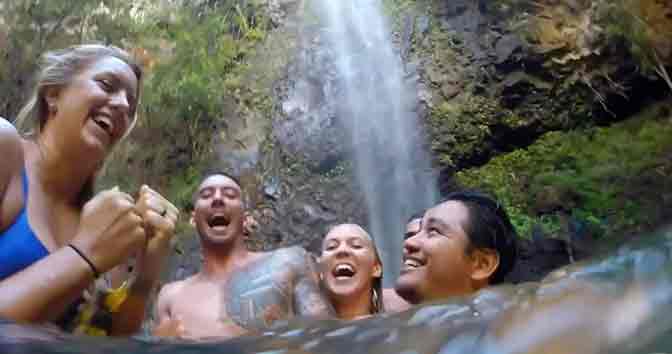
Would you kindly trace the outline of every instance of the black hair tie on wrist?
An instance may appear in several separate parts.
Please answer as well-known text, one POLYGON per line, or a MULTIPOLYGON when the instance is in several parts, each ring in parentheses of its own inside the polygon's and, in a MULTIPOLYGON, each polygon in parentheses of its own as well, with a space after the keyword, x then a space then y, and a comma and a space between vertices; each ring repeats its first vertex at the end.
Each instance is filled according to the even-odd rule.
POLYGON ((68 246, 76 252, 90 267, 94 275, 94 278, 97 279, 100 275, 99 271, 97 269, 90 259, 84 255, 84 253, 80 251, 77 247, 72 244, 68 244, 68 246))

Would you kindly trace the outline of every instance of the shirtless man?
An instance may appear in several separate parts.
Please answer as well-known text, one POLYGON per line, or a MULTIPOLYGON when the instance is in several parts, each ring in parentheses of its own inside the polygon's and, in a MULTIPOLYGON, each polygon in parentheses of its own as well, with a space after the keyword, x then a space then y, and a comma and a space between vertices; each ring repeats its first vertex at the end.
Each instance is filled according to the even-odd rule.
POLYGON ((294 316, 327 317, 333 315, 333 309, 320 290, 313 260, 302 248, 294 247, 263 253, 247 251, 244 242, 244 213, 240 185, 234 178, 217 172, 208 176, 203 180, 194 197, 194 208, 192 218, 202 244, 203 266, 199 273, 184 280, 168 284, 159 293, 156 309, 157 325, 153 333, 158 336, 170 336, 195 339, 208 337, 229 338, 252 332, 257 332, 278 320, 288 319, 294 316))

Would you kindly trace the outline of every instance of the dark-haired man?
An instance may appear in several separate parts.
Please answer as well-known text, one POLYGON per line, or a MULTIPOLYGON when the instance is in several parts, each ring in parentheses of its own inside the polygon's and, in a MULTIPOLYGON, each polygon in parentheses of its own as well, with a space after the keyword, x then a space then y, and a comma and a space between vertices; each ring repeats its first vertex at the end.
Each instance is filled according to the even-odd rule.
POLYGON ((187 279, 166 285, 159 294, 156 307, 158 326, 153 330, 157 336, 174 336, 190 338, 228 338, 262 330, 277 320, 282 320, 297 316, 323 317, 334 313, 331 306, 321 293, 313 260, 302 248, 292 247, 265 253, 249 252, 244 243, 244 212, 241 187, 235 178, 221 173, 208 175, 202 182, 194 198, 194 208, 192 219, 201 241, 204 265, 199 273, 187 279))
POLYGON ((396 285, 397 293, 413 304, 470 294, 484 287, 502 282, 504 277, 514 266, 516 255, 516 236, 515 231, 504 209, 493 199, 486 195, 475 192, 457 192, 448 195, 442 202, 426 211, 422 219, 420 231, 405 240, 402 270, 396 285))

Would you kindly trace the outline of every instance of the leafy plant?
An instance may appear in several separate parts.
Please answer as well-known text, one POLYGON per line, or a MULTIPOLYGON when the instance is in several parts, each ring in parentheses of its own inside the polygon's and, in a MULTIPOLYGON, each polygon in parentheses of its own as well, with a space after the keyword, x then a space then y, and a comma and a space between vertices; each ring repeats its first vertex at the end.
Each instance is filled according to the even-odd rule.
MULTIPOLYGON (((659 112, 659 107, 652 107, 635 118, 608 128, 595 128, 570 132, 552 132, 545 135, 527 149, 522 149, 494 158, 485 166, 458 172, 457 179, 462 185, 484 189, 494 194, 506 205, 513 222, 521 235, 529 234, 533 225, 540 223, 548 233, 557 232, 559 221, 549 206, 564 209, 603 233, 615 230, 622 230, 637 224, 645 224, 653 211, 660 207, 656 190, 641 183, 650 183, 653 178, 672 168, 664 157, 672 151, 672 126, 664 120, 653 119, 659 112)), ((655 180, 666 183, 664 178, 655 180)))
POLYGON ((632 53, 639 58, 645 68, 653 69, 667 84, 672 91, 672 81, 665 65, 672 65, 672 25, 672 3, 664 0, 613 0, 605 2, 601 15, 609 34, 613 36, 620 36, 626 39, 632 53))

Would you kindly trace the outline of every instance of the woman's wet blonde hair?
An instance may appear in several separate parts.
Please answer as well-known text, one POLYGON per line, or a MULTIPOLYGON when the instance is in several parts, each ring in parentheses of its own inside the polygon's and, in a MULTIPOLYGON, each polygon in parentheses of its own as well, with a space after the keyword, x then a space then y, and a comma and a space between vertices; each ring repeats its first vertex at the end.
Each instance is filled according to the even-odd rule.
MULTIPOLYGON (((16 119, 16 124, 24 133, 34 136, 39 135, 46 121, 48 112, 48 105, 46 99, 48 89, 61 89, 69 85, 75 77, 90 65, 98 60, 109 57, 116 58, 126 63, 132 70, 136 76, 138 83, 138 91, 135 96, 139 98, 140 84, 143 74, 141 67, 126 51, 115 46, 95 44, 86 44, 73 46, 60 50, 50 51, 42 55, 38 72, 35 81, 35 86, 29 100, 21 109, 16 119)), ((127 130, 126 135, 132 130, 136 122, 137 102, 131 113, 133 117, 131 127, 127 130)))
MULTIPOLYGON (((46 99, 46 95, 49 89, 62 89, 68 86, 76 76, 95 62, 101 59, 109 57, 117 58, 127 64, 133 70, 138 82, 136 97, 136 105, 130 113, 133 117, 131 125, 125 134, 124 138, 131 132, 137 122, 137 108, 139 104, 141 81, 143 74, 142 67, 125 51, 115 46, 96 44, 82 44, 59 50, 49 51, 42 55, 33 91, 28 101, 19 112, 15 121, 16 125, 26 136, 35 137, 40 135, 48 116, 49 108, 46 99)), ((78 199, 80 207, 93 196, 95 178, 94 174, 85 184, 78 199)))

